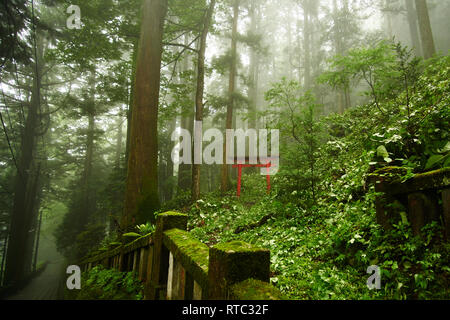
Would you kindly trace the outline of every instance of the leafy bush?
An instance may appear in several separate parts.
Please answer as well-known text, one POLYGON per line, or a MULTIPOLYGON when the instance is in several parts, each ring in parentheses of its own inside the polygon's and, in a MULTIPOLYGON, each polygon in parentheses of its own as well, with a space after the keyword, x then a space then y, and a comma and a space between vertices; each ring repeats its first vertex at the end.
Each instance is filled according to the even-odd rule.
MULTIPOLYGON (((389 74, 376 73, 383 80, 376 80, 375 94, 379 108, 374 107, 374 102, 348 110, 344 113, 321 118, 320 125, 326 133, 319 139, 322 143, 314 153, 317 171, 317 199, 315 203, 309 201, 306 187, 291 177, 308 175, 306 170, 295 172, 301 165, 302 157, 295 158, 295 137, 285 149, 289 161, 283 161, 280 173, 272 178, 272 194, 264 195, 264 180, 257 174, 244 176, 241 198, 224 197, 216 193, 208 194, 185 210, 189 213, 189 228, 196 237, 209 244, 234 240, 246 241, 271 250, 271 280, 289 299, 447 299, 450 295, 450 246, 442 241, 443 230, 437 223, 425 226, 421 237, 414 237, 405 215, 405 209, 399 206, 398 223, 388 233, 376 224, 374 187, 368 184, 368 176, 375 166, 399 165, 409 178, 415 173, 448 165, 450 82, 450 57, 442 57, 419 64, 416 59, 411 59, 403 48, 396 46, 384 46, 374 52, 361 52, 378 58, 388 57, 389 62, 382 67, 392 68, 389 74), (377 264, 381 270, 382 290, 369 290, 366 284, 368 278, 367 267, 377 264), (269 219, 262 225, 255 223, 270 215, 269 219), (405 75, 409 79, 407 87, 403 81, 405 75)), ((294 97, 300 94, 295 84, 283 82, 272 89, 269 96, 275 99, 280 92, 292 93, 294 97)), ((293 125, 288 117, 281 117, 277 126, 284 129, 285 135, 292 131, 293 125)), ((369 59, 373 68, 379 67, 375 61, 369 59)), ((294 129, 302 130, 299 122, 294 129)))
POLYGON ((155 230, 155 225, 150 223, 150 222, 145 223, 147 224, 143 224, 136 226, 137 231, 138 229, 139 234, 144 236, 153 233, 155 230))
POLYGON ((81 290, 76 290, 66 291, 66 298, 72 300, 141 300, 143 297, 143 286, 142 281, 138 280, 135 272, 120 272, 114 269, 106 269, 101 266, 97 266, 89 271, 82 273, 81 290))

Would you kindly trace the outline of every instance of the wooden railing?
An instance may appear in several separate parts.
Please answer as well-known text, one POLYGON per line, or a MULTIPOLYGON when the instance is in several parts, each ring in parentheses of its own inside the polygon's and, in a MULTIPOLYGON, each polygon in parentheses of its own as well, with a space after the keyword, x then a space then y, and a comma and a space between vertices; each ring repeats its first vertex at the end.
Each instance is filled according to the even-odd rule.
POLYGON ((211 248, 195 239, 186 231, 187 223, 187 215, 174 212, 167 212, 158 216, 154 234, 140 238, 126 245, 111 249, 100 254, 84 259, 81 263, 82 270, 87 271, 100 264, 108 268, 113 268, 123 271, 135 271, 144 284, 144 298, 152 300, 210 300, 217 299, 274 300, 283 298, 281 293, 269 283, 270 273, 270 254, 269 250, 259 248, 244 242, 238 241, 217 245, 211 248))
POLYGON ((151 235, 146 235, 126 245, 112 248, 102 253, 91 256, 83 260, 80 266, 82 271, 87 271, 98 265, 102 265, 106 268, 113 268, 123 272, 134 271, 139 275, 139 279, 145 282, 151 272, 151 258, 153 255, 153 239, 151 235))
POLYGON ((376 206, 377 222, 387 230, 392 228, 392 223, 400 218, 399 211, 406 211, 408 221, 410 222, 414 235, 419 235, 422 228, 430 222, 435 221, 443 224, 445 232, 446 239, 450 240, 450 168, 446 168, 417 175, 403 182, 399 181, 397 177, 403 173, 402 168, 388 167, 373 173, 371 181, 375 183, 375 191, 380 193, 376 200, 376 206))

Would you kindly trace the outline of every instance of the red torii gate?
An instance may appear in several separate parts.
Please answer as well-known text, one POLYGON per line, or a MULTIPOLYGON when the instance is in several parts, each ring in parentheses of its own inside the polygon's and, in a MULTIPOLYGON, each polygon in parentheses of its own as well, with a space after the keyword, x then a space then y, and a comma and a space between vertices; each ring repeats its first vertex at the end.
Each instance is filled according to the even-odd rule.
MULTIPOLYGON (((238 174, 237 193, 237 197, 240 197, 241 191, 242 169, 243 168, 253 167, 260 168, 267 168, 266 182, 267 188, 267 193, 270 193, 271 188, 270 179, 270 169, 272 166, 271 161, 266 164, 250 164, 242 163, 244 164, 239 163, 238 162, 243 160, 244 158, 241 158, 235 157, 235 163, 238 163, 232 166, 234 168, 238 168, 238 174)), ((250 162, 249 157, 245 157, 245 163, 246 162, 250 162)))

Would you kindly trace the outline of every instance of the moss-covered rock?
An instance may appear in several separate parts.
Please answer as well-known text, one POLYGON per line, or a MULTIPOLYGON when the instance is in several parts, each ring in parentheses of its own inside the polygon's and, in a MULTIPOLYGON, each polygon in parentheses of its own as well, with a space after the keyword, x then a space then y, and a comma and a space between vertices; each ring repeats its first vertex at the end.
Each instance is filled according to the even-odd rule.
POLYGON ((244 281, 233 285, 229 288, 229 294, 228 298, 232 300, 284 300, 286 299, 278 289, 269 283, 258 280, 252 279, 248 279, 244 281))
POLYGON ((170 229, 177 228, 182 230, 186 230, 188 216, 185 214, 180 213, 172 211, 162 213, 158 215, 157 222, 157 227, 156 232, 163 232, 170 229))
POLYGON ((232 242, 223 243, 216 245, 214 248, 218 250, 223 251, 227 253, 234 253, 239 252, 237 253, 252 252, 267 252, 268 250, 260 248, 248 243, 241 241, 230 241, 232 242))
POLYGON ((209 274, 209 294, 211 299, 226 299, 228 288, 232 285, 250 278, 268 282, 270 278, 270 250, 259 248, 250 244, 240 241, 231 241, 233 242, 219 244, 210 249, 209 274))

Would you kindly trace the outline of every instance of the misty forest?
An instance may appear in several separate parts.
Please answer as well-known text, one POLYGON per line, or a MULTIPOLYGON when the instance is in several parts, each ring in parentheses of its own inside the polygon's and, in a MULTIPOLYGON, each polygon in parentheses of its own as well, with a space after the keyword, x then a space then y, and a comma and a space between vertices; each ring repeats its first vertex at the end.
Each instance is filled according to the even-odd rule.
POLYGON ((187 234, 210 247, 239 240, 270 251, 270 284, 287 300, 356 299, 450 299, 450 27, 450 0, 4 0, 0 2, 0 264, 0 296, 7 299, 146 299, 145 286, 133 272, 97 266, 82 273, 82 290, 66 290, 66 267, 156 232, 158 214, 173 212, 187 215, 187 234), (254 150, 266 145, 266 158, 278 151, 279 155, 274 174, 267 176, 262 152, 255 166, 239 166, 226 161, 227 150, 234 147, 225 137, 229 129, 258 133, 256 145, 244 136, 245 164, 249 164, 254 150), (369 266, 378 267, 380 280, 376 288, 368 286, 369 266), (193 140, 197 131, 203 144, 193 140))

